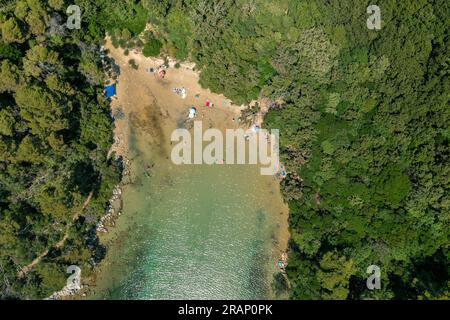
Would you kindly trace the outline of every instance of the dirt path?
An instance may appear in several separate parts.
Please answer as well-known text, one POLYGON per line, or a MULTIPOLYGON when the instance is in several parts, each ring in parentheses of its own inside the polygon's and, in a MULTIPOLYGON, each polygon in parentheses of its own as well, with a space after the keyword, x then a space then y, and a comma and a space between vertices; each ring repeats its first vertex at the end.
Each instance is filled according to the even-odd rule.
MULTIPOLYGON (((20 269, 18 273, 18 277, 21 278, 23 277, 33 268, 46 256, 47 256, 51 248, 48 248, 42 253, 37 257, 29 264, 20 269)), ((72 218, 72 222, 76 221, 80 215, 88 205, 92 197, 93 193, 93 191, 92 190, 83 204, 80 210, 76 211, 72 218)), ((62 239, 53 246, 55 248, 59 248, 63 246, 69 235, 69 229, 71 225, 70 223, 66 228, 66 231, 62 239)))

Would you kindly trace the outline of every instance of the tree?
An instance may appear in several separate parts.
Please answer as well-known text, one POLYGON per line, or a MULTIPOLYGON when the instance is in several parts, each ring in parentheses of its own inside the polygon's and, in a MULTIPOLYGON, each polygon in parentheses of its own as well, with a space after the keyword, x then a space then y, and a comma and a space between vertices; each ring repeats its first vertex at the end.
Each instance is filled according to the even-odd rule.
POLYGON ((18 20, 12 17, 7 20, 1 25, 2 34, 2 38, 5 42, 10 43, 21 43, 25 42, 26 38, 25 31, 24 33, 23 28, 18 20))
POLYGON ((155 57, 160 55, 161 47, 162 49, 162 44, 158 39, 152 38, 144 45, 143 52, 144 56, 149 57, 155 57))
POLYGON ((56 10, 61 10, 63 8, 64 4, 64 0, 48 0, 48 5, 52 8, 56 10))
POLYGON ((0 110, 0 134, 7 136, 12 136, 13 134, 15 120, 13 114, 7 109, 2 109, 4 110, 0 110))
POLYGON ((339 257, 336 252, 326 252, 320 262, 321 271, 320 269, 317 275, 322 287, 327 290, 323 294, 323 299, 336 299, 341 300, 346 299, 349 293, 349 278, 356 273, 356 269, 352 260, 348 260, 344 257, 339 257))
POLYGON ((21 83, 19 71, 16 65, 12 64, 7 60, 3 60, 1 64, 0 75, 0 92, 16 91, 20 84, 21 83))
MULTIPOLYGON (((85 240, 92 237, 91 231, 104 211, 113 189, 120 179, 119 165, 107 156, 112 143, 112 124, 107 103, 96 95, 101 91, 102 71, 97 65, 99 61, 95 54, 88 54, 105 33, 105 26, 96 21, 94 26, 72 33, 70 37, 61 37, 57 42, 52 35, 45 34, 48 16, 57 17, 56 12, 39 0, 19 0, 12 6, 3 6, 0 18, 1 39, 0 44, 0 256, 0 272, 4 281, 0 282, 0 298, 31 299, 44 298, 64 287, 66 262, 64 254, 70 251, 64 246, 55 251, 51 248, 62 239, 66 229, 70 229, 67 243, 84 248, 83 250, 74 250, 66 257, 82 265, 87 265, 89 260, 96 255, 96 248, 86 247, 85 240), (88 204, 94 218, 88 221, 80 219, 78 227, 72 226, 73 210, 79 206, 92 191, 96 191, 88 204), (88 177, 89 183, 81 184, 71 180, 78 170, 75 164, 83 162, 92 170, 88 177), (18 277, 17 270, 44 252, 52 252, 29 271, 24 280, 18 277), (28 31, 34 35, 27 43, 28 31)), ((96 19, 101 5, 88 0, 80 0, 77 4, 88 10, 83 11, 86 25, 93 26, 87 18, 96 19)), ((64 1, 49 1, 51 7, 61 9, 64 1)))
POLYGON ((2 42, 0 42, 0 59, 7 59, 12 61, 16 61, 20 59, 21 57, 21 53, 17 45, 9 44, 2 42))
POLYGON ((38 45, 31 48, 27 51, 26 56, 23 60, 24 66, 24 70, 25 74, 30 75, 36 78, 40 77, 44 77, 51 73, 61 71, 61 64, 58 53, 48 49, 46 46, 38 45))

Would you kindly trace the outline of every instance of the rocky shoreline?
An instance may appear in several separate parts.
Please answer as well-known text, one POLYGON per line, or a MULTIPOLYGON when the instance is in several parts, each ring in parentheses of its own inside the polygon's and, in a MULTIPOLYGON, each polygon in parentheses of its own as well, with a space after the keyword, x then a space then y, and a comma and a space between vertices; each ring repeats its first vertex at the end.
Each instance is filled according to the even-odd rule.
MULTIPOLYGON (((111 198, 109 200, 106 207, 105 214, 102 216, 93 229, 96 238, 98 239, 100 234, 104 234, 108 232, 110 228, 116 227, 116 220, 122 215, 123 204, 122 195, 124 186, 131 183, 131 170, 130 168, 131 162, 125 155, 117 155, 117 159, 121 164, 121 180, 119 184, 114 187, 111 198)), ((85 291, 90 285, 81 283, 77 288, 72 285, 66 285, 59 291, 55 292, 43 300, 58 300, 81 294, 82 298, 86 296, 85 291)), ((115 150, 120 149, 121 141, 116 133, 114 139, 114 143, 111 147, 110 155, 115 150)))
POLYGON ((122 190, 121 185, 117 185, 113 190, 113 195, 108 204, 106 211, 106 215, 104 215, 96 225, 96 232, 104 233, 108 232, 108 227, 115 227, 115 220, 120 216, 122 212, 122 208, 123 204, 121 196, 122 194, 122 190), (120 201, 119 209, 115 209, 115 202, 120 201))

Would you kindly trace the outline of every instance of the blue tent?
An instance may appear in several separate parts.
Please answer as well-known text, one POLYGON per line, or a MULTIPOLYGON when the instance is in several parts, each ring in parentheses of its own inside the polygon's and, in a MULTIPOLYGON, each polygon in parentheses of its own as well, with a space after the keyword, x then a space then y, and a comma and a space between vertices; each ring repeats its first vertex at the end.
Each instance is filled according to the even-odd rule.
POLYGON ((111 85, 105 87, 104 92, 105 96, 109 98, 110 97, 111 97, 115 96, 116 92, 116 88, 115 84, 111 85))

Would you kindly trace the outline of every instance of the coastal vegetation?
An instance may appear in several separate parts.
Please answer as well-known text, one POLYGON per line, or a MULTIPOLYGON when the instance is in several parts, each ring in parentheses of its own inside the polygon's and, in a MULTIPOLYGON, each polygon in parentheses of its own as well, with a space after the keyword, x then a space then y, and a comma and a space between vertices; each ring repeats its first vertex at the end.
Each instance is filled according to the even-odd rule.
POLYGON ((112 141, 112 123, 108 102, 101 94, 104 77, 97 51, 100 33, 95 34, 86 33, 82 30, 69 30, 62 25, 67 20, 64 1, 19 0, 15 1, 2 1, 0 16, 0 189, 0 298, 45 298, 65 286, 67 277, 66 268, 70 265, 77 265, 88 271, 104 255, 103 250, 97 243, 94 227, 104 213, 106 204, 114 187, 120 180, 119 164, 113 155, 107 157, 112 141), (39 262, 28 270, 21 269, 39 257, 39 262), (89 203, 83 211, 79 212, 84 202, 89 199, 89 203))
POLYGON ((200 83, 240 104, 263 97, 270 99, 270 108, 265 117, 265 127, 279 129, 281 154, 288 175, 281 183, 283 194, 289 205, 291 241, 287 271, 294 299, 449 299, 449 152, 449 29, 450 4, 445 0, 378 1, 382 19, 382 30, 371 30, 366 27, 368 1, 286 0, 128 0, 119 2, 74 0, 82 12, 81 30, 60 28, 68 1, 60 0, 2 0, 0 52, 0 271, 4 276, 0 283, 0 296, 5 297, 45 297, 65 284, 65 266, 94 264, 101 255, 97 246, 91 245, 92 230, 120 176, 115 157, 106 157, 112 140, 108 103, 100 96, 103 73, 95 51, 108 31, 116 48, 142 48, 146 56, 164 55, 195 62, 201 72, 200 83), (24 277, 17 277, 17 270, 60 240, 68 224, 72 230, 67 245, 54 251, 24 277), (367 268, 375 264, 381 268, 381 290, 371 290, 366 288, 367 268), (75 223, 71 224, 73 214, 92 190, 94 195, 88 207, 75 223))

